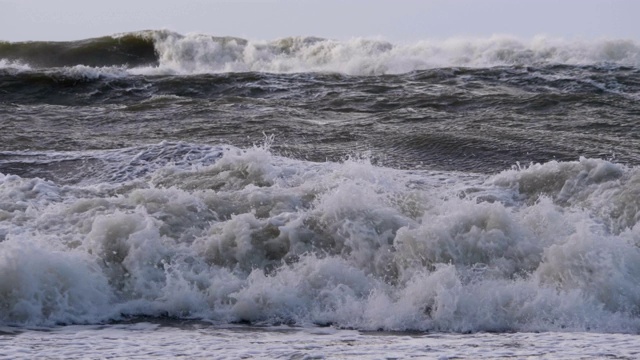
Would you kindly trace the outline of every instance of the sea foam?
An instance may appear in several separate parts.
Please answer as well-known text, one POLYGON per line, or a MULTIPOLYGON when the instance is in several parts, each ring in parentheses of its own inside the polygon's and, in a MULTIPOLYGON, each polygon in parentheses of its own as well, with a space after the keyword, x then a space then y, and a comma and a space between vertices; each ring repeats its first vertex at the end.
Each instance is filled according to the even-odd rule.
POLYGON ((638 332, 640 295, 636 285, 640 272, 636 202, 637 170, 603 160, 583 159, 573 162, 553 162, 509 170, 493 176, 382 168, 354 158, 340 163, 312 163, 272 155, 267 148, 208 147, 186 144, 163 143, 136 148, 92 153, 121 166, 120 175, 110 179, 99 171, 82 184, 62 185, 41 179, 4 175, 0 177, 1 234, 0 251, 0 322, 4 325, 47 325, 59 323, 94 323, 140 316, 162 316, 228 322, 323 324, 366 330, 515 331, 595 330, 609 332, 638 332), (614 207, 601 207, 613 199, 614 207), (144 153, 162 154, 145 158, 144 153))
POLYGON ((524 66, 535 66, 559 64, 578 65, 613 64, 620 66, 637 66, 640 59, 640 45, 630 40, 572 41, 538 36, 529 41, 507 36, 495 36, 487 38, 455 38, 444 40, 425 40, 412 43, 393 43, 376 39, 356 38, 342 41, 309 37, 293 37, 270 41, 254 41, 232 38, 219 38, 197 34, 182 35, 163 32, 153 34, 160 65, 156 68, 148 69, 143 72, 165 72, 183 74, 257 71, 274 73, 317 72, 332 72, 359 75, 399 74, 419 70, 446 67, 483 67, 519 65, 524 66))

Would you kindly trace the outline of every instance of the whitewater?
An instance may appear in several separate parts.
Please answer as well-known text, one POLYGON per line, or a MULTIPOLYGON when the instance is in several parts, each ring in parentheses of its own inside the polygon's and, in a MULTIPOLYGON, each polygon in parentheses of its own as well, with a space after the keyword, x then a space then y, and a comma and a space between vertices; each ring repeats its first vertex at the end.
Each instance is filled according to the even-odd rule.
POLYGON ((0 317, 1 358, 138 358, 183 356, 197 358, 636 358, 640 342, 640 141, 638 123, 640 88, 640 44, 629 40, 571 41, 540 37, 528 41, 504 36, 395 44, 377 39, 336 40, 301 37, 265 41, 151 30, 69 42, 0 42, 0 317))

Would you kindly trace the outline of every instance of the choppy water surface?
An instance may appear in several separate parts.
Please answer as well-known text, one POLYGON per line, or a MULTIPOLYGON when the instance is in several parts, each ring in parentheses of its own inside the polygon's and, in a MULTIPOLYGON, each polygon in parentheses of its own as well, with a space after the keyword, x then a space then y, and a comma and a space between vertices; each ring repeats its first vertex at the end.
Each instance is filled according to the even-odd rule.
MULTIPOLYGON (((36 346, 27 355, 55 356, 43 346, 54 338, 60 352, 73 357, 78 348, 68 337, 118 338, 130 332, 147 344, 137 353, 118 353, 114 356, 179 355, 174 347, 156 355, 151 348, 168 336, 189 344, 197 338, 231 357, 239 356, 248 338, 257 337, 254 357, 350 356, 375 358, 387 351, 400 357, 633 357, 640 324, 640 197, 639 146, 640 47, 630 40, 571 43, 542 38, 527 43, 505 38, 396 44, 362 39, 343 42, 313 38, 291 38, 270 42, 151 31, 66 43, 0 43, 0 324, 8 329, 0 340, 11 345, 17 356, 28 343, 36 346), (171 326, 127 324, 141 317, 171 319, 171 326), (226 348, 211 333, 233 338, 226 348), (32 328, 74 324, 41 332, 32 328), (459 347, 478 349, 463 356, 459 347), (232 325, 247 322, 261 329, 232 325), (208 322, 175 325, 183 320, 208 322), (296 341, 316 347, 297 348, 296 341)), ((208 347, 191 347, 187 356, 206 356, 208 347)))

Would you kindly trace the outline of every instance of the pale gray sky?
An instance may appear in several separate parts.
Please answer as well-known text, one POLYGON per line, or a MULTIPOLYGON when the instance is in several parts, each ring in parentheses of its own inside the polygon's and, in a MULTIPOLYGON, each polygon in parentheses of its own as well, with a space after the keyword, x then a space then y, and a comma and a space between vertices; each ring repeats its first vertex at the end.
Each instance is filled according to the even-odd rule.
POLYGON ((168 29, 183 33, 195 32, 224 36, 237 36, 252 39, 267 40, 289 36, 315 36, 338 39, 357 37, 379 37, 394 41, 413 41, 423 39, 459 37, 486 37, 496 34, 507 34, 525 38, 542 35, 572 39, 613 38, 640 39, 640 0, 369 0, 252 0, 57 0, 0 0, 0 40, 18 41, 31 40, 72 40, 146 29, 168 29))

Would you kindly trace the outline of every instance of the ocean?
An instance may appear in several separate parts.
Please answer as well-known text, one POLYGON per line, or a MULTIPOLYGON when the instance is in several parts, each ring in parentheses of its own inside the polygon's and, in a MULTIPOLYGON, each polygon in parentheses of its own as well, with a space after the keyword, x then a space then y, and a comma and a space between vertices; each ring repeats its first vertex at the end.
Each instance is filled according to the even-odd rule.
POLYGON ((640 349, 640 42, 612 39, 576 41, 539 37, 526 41, 506 36, 393 43, 378 39, 334 40, 302 36, 266 41, 152 30, 67 42, 0 42, 0 358, 241 358, 326 359, 638 358, 640 349))

